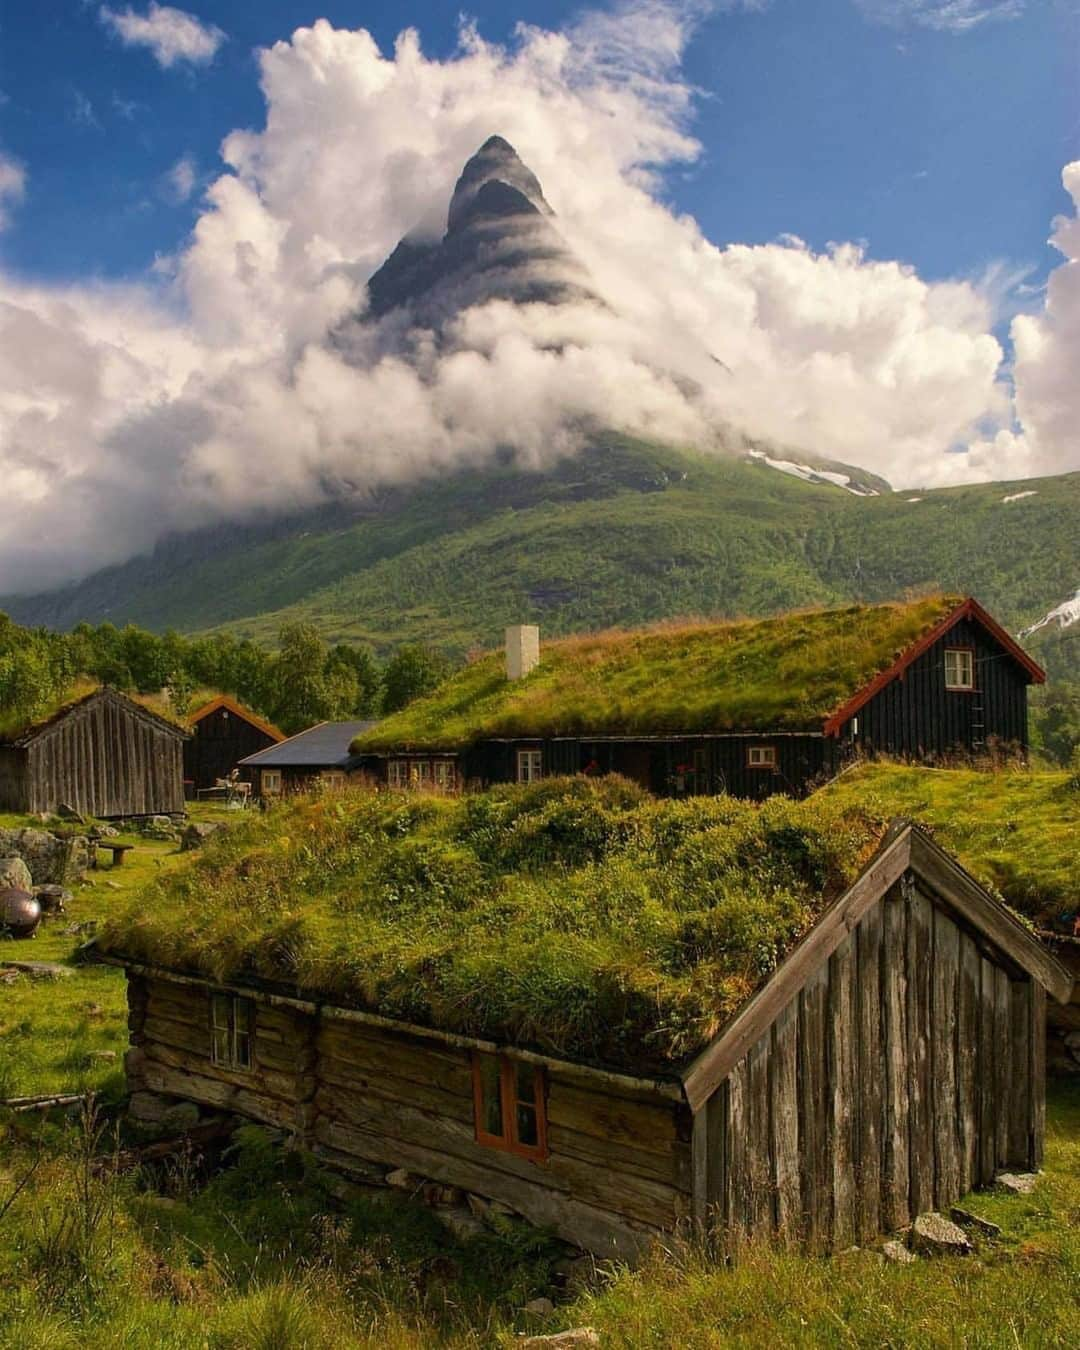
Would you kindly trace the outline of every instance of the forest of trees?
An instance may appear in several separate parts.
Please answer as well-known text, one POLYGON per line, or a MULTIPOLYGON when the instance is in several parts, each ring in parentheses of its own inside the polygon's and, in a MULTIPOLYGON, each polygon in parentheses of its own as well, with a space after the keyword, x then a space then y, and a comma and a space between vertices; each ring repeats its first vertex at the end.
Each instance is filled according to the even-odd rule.
POLYGON ((342 644, 328 647, 311 624, 295 623, 282 627, 275 652, 225 634, 189 639, 172 632, 159 636, 138 627, 81 624, 67 634, 21 627, 0 613, 0 727, 7 731, 50 714, 84 681, 109 684, 126 691, 146 694, 163 692, 178 717, 188 713, 201 694, 229 693, 291 734, 320 721, 373 716, 398 709, 445 678, 452 666, 442 653, 418 644, 402 646, 380 665, 365 648, 342 644))

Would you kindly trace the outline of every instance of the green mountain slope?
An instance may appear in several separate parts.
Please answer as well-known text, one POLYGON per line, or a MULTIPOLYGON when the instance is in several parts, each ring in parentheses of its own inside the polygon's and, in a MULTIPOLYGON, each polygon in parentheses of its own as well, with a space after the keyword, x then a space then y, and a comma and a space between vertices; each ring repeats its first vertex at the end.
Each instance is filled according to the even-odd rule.
MULTIPOLYGON (((761 464, 610 437, 588 453, 541 475, 508 467, 456 476, 349 508, 341 506, 265 526, 207 532, 172 541, 149 559, 139 559, 47 596, 11 599, 4 605, 18 621, 65 627, 85 618, 193 631, 221 627, 269 641, 286 619, 310 619, 331 639, 365 640, 380 648, 406 640, 431 641, 460 651, 497 641, 503 624, 535 620, 550 634, 692 614, 757 614, 807 604, 893 598, 912 588, 972 592, 1013 630, 1036 621, 1080 585, 1080 473, 1026 482, 858 497, 833 486, 805 482, 761 464)), ((1050 653, 1059 675, 1075 667, 1073 634, 1045 628, 1030 645, 1050 653)))

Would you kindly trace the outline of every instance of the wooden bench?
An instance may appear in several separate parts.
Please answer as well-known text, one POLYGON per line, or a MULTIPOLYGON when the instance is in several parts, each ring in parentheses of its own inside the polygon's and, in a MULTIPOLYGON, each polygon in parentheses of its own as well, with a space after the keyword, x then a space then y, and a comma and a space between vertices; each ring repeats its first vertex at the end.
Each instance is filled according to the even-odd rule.
MULTIPOLYGON (((111 867, 116 868, 122 866, 126 853, 132 850, 134 845, 126 843, 117 843, 106 840, 98 840, 96 845, 98 853, 103 850, 109 851, 112 856, 111 867)), ((95 868, 98 861, 95 857, 95 868)))

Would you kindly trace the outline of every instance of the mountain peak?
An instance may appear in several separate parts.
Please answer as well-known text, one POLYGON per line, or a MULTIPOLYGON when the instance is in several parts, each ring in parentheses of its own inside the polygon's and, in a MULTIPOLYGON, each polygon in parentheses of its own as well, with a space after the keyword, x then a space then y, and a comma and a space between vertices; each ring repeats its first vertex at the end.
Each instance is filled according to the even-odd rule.
POLYGON ((467 223, 475 199, 489 182, 498 182, 514 189, 540 214, 549 215, 554 214, 544 197, 541 185, 534 173, 526 166, 510 143, 499 135, 491 135, 466 163, 458 179, 449 207, 447 226, 448 235, 454 233, 467 223))

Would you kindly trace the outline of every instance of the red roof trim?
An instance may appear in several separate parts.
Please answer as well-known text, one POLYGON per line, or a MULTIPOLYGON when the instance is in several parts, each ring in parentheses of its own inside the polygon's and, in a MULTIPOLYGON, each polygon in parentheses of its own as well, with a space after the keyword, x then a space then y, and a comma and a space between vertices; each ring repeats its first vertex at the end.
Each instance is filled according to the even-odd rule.
POLYGON ((287 738, 277 727, 261 718, 227 695, 219 695, 192 713, 188 719, 192 726, 220 708, 224 708, 270 736, 279 743, 287 738))
POLYGON ((973 618, 1027 671, 1034 683, 1043 684, 1046 679, 1045 672, 993 618, 970 596, 901 654, 891 666, 877 675, 824 723, 823 731, 826 736, 837 736, 845 722, 856 713, 891 681, 901 675, 920 656, 964 618, 973 618))

